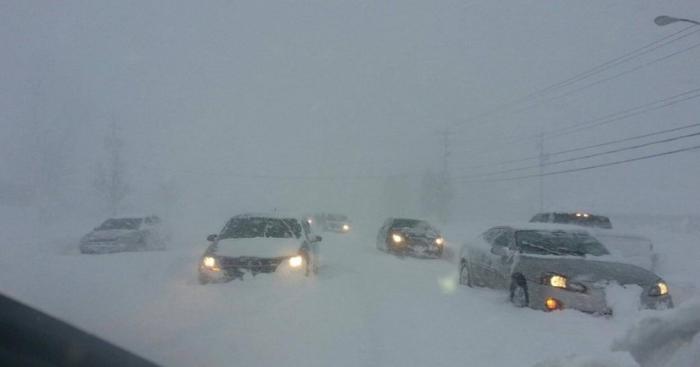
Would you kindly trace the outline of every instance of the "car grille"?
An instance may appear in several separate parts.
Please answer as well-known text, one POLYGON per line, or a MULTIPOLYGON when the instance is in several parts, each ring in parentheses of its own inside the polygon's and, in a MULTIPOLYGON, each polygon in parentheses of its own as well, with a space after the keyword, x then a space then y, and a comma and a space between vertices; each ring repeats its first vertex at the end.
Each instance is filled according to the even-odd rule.
POLYGON ((219 259, 222 268, 227 270, 238 269, 244 269, 249 270, 254 273, 267 273, 274 272, 284 259, 285 258, 269 258, 247 257, 240 257, 234 258, 227 257, 219 259))

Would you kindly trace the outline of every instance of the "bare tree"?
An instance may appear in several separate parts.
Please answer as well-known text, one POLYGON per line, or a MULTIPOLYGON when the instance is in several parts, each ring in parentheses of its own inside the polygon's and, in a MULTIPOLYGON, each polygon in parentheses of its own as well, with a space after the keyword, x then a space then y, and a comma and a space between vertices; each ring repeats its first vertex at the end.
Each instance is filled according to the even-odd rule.
POLYGON ((126 167, 122 155, 124 144, 123 140, 119 137, 117 129, 116 121, 112 120, 110 132, 104 139, 104 145, 107 155, 106 164, 98 164, 97 171, 97 175, 94 182, 94 186, 100 194, 104 197, 111 215, 115 217, 118 213, 123 201, 129 193, 130 188, 126 181, 126 167))

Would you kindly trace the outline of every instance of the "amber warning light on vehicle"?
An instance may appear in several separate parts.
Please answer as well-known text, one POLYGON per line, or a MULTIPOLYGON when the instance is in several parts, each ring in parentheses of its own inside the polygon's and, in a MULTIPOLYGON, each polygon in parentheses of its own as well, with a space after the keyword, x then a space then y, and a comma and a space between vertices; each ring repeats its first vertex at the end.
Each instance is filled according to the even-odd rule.
POLYGON ((551 311, 562 308, 561 307, 561 305, 559 301, 551 297, 550 297, 545 300, 545 308, 549 311, 551 311))

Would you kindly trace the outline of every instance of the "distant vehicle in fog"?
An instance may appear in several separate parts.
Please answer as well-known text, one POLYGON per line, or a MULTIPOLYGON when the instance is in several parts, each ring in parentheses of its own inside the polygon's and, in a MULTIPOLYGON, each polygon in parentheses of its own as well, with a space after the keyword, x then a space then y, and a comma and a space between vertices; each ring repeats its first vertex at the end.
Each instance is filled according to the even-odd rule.
POLYGON ((437 229, 427 222, 422 220, 405 218, 389 218, 384 223, 380 229, 377 236, 376 245, 379 250, 400 255, 409 255, 423 257, 441 257, 444 249, 444 239, 437 229))
POLYGON ((326 232, 345 233, 349 233, 352 227, 352 223, 346 215, 329 213, 315 213, 307 216, 307 222, 314 227, 326 232))
POLYGON ((511 303, 519 307, 528 307, 548 311, 567 308, 598 314, 612 314, 606 302, 606 288, 612 284, 641 286, 639 297, 640 305, 646 308, 665 308, 673 305, 668 286, 659 276, 650 271, 634 265, 615 261, 605 246, 585 230, 551 225, 495 226, 482 234, 479 238, 464 245, 460 253, 460 285, 479 286, 508 290, 511 303))
POLYGON ((649 270, 654 270, 658 261, 658 254, 656 254, 651 240, 640 235, 617 232, 612 230, 612 223, 608 217, 600 215, 595 215, 583 212, 565 213, 551 212, 553 213, 540 213, 535 215, 530 221, 532 223, 553 223, 579 226, 590 228, 589 232, 614 253, 625 259, 630 263, 637 265, 649 270))
POLYGON ((164 249, 167 238, 167 234, 162 225, 160 218, 156 216, 148 216, 146 217, 135 217, 113 218, 107 219, 99 226, 81 238, 79 246, 80 252, 86 254, 98 254, 131 251, 154 250, 160 250, 164 249))
POLYGON ((605 216, 592 214, 583 212, 566 213, 560 212, 550 212, 548 213, 539 213, 532 217, 530 221, 532 223, 547 223, 566 224, 597 228, 612 229, 612 224, 609 218, 605 216))
POLYGON ((296 272, 307 276, 317 274, 319 269, 318 248, 321 237, 313 234, 307 221, 288 216, 244 214, 232 217, 219 233, 207 236, 207 240, 211 242, 200 260, 198 268, 200 283, 224 282, 243 278, 246 273, 253 275, 283 271, 292 273, 296 272))

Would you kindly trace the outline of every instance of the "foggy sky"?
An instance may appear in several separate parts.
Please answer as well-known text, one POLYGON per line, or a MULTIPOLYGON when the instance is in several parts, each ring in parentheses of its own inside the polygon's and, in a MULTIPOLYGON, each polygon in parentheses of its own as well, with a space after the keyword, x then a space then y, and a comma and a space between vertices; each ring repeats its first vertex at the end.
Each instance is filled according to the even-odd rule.
MULTIPOLYGON (((698 1, 596 1, 570 2, 538 1, 375 1, 185 2, 6 1, 0 4, 0 164, 2 188, 15 194, 18 186, 28 189, 31 199, 22 203, 0 203, 8 210, 17 206, 39 206, 50 212, 84 216, 105 211, 92 185, 97 165, 105 160, 104 139, 114 121, 123 140, 131 193, 124 207, 124 213, 171 211, 193 215, 232 215, 244 211, 303 211, 327 209, 362 214, 420 214, 414 204, 421 176, 429 169, 438 170, 443 162, 439 130, 450 127, 450 174, 454 176, 488 173, 501 167, 471 167, 537 154, 536 141, 519 137, 568 126, 700 87, 700 48, 603 84, 525 111, 471 121, 474 116, 607 61, 685 27, 679 24, 657 27, 651 20, 661 13, 700 19, 698 1), (397 190, 386 189, 390 180, 397 190)), ((545 207, 552 209, 583 209, 604 212, 698 213, 700 170, 698 152, 545 179, 545 207)), ((456 195, 452 208, 457 216, 527 218, 538 209, 538 179, 495 183, 455 183, 456 195)), ((545 141, 545 149, 553 151, 696 123, 700 104, 695 100, 581 133, 545 141)), ((698 33, 649 55, 640 62, 620 66, 617 72, 700 42, 698 33)), ((597 159, 594 163, 652 153, 698 143, 697 139, 597 159)))

